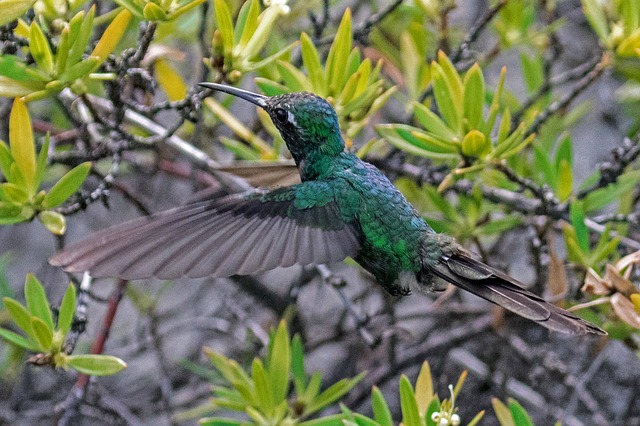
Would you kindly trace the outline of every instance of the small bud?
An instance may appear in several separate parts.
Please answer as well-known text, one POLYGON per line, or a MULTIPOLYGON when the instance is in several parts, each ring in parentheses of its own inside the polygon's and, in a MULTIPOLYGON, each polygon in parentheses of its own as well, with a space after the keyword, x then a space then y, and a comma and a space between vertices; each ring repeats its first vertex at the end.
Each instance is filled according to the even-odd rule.
POLYGON ((438 411, 432 413, 431 418, 432 421, 438 423, 441 418, 441 416, 440 412, 436 412, 438 411))
POLYGON ((232 70, 227 76, 227 81, 232 84, 237 82, 240 80, 242 76, 242 72, 238 70, 232 70))
POLYGON ((464 155, 470 157, 477 157, 482 154, 485 150, 487 146, 487 141, 485 135, 481 132, 477 130, 471 130, 465 135, 461 145, 461 150, 464 155))
POLYGON ((459 426, 461 422, 460 416, 457 414, 453 414, 451 417, 451 425, 454 426, 459 426))

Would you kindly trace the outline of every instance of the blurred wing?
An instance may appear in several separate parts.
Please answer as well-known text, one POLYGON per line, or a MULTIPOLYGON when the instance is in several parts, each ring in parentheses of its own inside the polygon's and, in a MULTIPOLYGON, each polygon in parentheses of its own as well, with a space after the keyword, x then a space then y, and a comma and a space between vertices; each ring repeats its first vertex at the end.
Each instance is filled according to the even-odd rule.
POLYGON ((340 261, 349 256, 356 256, 360 247, 357 230, 343 221, 334 198, 325 190, 314 200, 314 181, 263 193, 227 197, 220 200, 199 202, 121 224, 96 233, 84 241, 69 246, 51 258, 50 263, 71 272, 89 271, 93 277, 118 277, 128 279, 155 277, 162 279, 174 279, 182 276, 197 277, 213 276, 222 277, 237 274, 248 274, 296 264, 327 263, 340 261))
POLYGON ((448 257, 433 270, 435 274, 457 286, 478 296, 503 307, 525 318, 535 321, 549 329, 566 333, 581 334, 607 334, 603 330, 576 316, 567 311, 545 301, 545 300, 523 288, 521 283, 505 274, 471 257, 462 250, 448 257))

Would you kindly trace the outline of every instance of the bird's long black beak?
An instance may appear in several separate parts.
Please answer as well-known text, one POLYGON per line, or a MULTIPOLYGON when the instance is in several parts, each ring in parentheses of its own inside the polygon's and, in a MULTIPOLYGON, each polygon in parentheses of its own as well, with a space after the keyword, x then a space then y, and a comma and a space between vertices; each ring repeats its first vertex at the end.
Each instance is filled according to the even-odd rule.
POLYGON ((263 95, 254 93, 230 86, 214 83, 204 82, 199 84, 200 86, 218 91, 224 92, 240 98, 250 102, 262 108, 265 108, 267 104, 265 100, 269 97, 263 95))

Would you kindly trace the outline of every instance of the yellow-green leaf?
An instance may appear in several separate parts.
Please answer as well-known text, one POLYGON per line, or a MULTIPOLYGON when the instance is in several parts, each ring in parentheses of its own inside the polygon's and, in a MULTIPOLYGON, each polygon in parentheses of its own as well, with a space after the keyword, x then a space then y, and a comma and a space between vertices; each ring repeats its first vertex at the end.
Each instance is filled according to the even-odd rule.
POLYGON ((8 297, 4 297, 3 302, 12 319, 18 327, 22 329, 25 333, 35 339, 32 328, 31 323, 31 315, 24 306, 15 300, 8 297))
POLYGON ((413 105, 415 117, 426 130, 444 139, 455 140, 457 139, 457 135, 445 124, 439 116, 434 113, 426 106, 418 102, 414 102, 413 105))
POLYGON ((572 172, 570 163, 566 160, 562 159, 559 164, 558 179, 558 198, 560 202, 566 201, 572 193, 573 185, 572 172))
POLYGON ((86 162, 77 166, 65 174, 49 191, 46 195, 42 203, 43 206, 48 209, 56 207, 60 205, 79 189, 86 178, 91 168, 91 162, 86 162))
POLYGON ((27 189, 32 196, 35 192, 36 165, 35 150, 30 117, 24 102, 19 99, 15 99, 10 117, 9 130, 9 136, 12 156, 17 166, 23 175, 28 186, 27 189))
POLYGON ((143 15, 145 19, 152 21, 163 21, 167 20, 167 15, 165 11, 158 5, 152 2, 148 2, 143 9, 143 15))
POLYGON ((225 0, 214 0, 214 6, 217 24, 221 35, 224 53, 224 57, 230 57, 233 49, 233 26, 231 14, 225 0))
POLYGON ((462 142, 461 147, 462 152, 465 156, 472 157, 478 157, 484 152, 488 145, 485 135, 481 132, 477 130, 472 130, 466 134, 462 142))
POLYGON ((318 52, 309 36, 303 32, 300 37, 301 45, 301 51, 304 65, 309 75, 309 78, 312 84, 314 92, 322 96, 326 93, 326 88, 325 77, 320 60, 318 52))
POLYGON ((123 370, 127 366, 125 362, 117 357, 106 355, 101 355, 88 354, 84 355, 69 355, 67 358, 67 366, 81 373, 94 376, 103 376, 115 374, 123 370))
POLYGON ((34 316, 40 318, 49 329, 53 330, 53 320, 51 312, 44 288, 37 278, 33 274, 29 273, 26 277, 25 282, 25 295, 28 311, 34 316))
POLYGON ((56 235, 63 235, 66 231, 66 221, 64 216, 60 213, 48 210, 46 210, 39 213, 38 216, 39 221, 51 232, 56 235))
POLYGON ((101 63, 111 54, 119 42, 127 28, 127 27, 132 16, 131 12, 127 9, 123 9, 114 19, 105 31, 90 56, 98 57, 101 63))
POLYGON ((0 328, 0 336, 10 342, 20 347, 36 352, 40 350, 39 344, 35 341, 24 337, 20 335, 5 329, 0 328))
POLYGON ((56 50, 55 63, 55 75, 59 76, 65 70, 70 48, 70 31, 69 26, 65 26, 62 30, 60 36, 59 42, 56 50))
POLYGON ((291 358, 290 351, 290 343, 289 336, 285 322, 281 321, 273 339, 268 367, 269 381, 271 385, 273 400, 275 404, 279 404, 286 399, 289 384, 289 374, 291 358))
POLYGON ((41 81, 18 81, 4 76, 0 76, 0 97, 12 98, 24 96, 43 89, 46 83, 41 81))
POLYGON ((493 398, 491 402, 495 413, 501 426, 516 426, 512 416, 511 412, 504 403, 502 403, 498 398, 493 398))
MULTIPOLYGON (((433 92, 439 110, 446 123, 454 132, 459 133, 461 129, 460 126, 460 116, 454 100, 454 94, 440 65, 434 62, 431 68, 433 92)), ((461 101, 459 97, 457 101, 461 101)))
POLYGON ((52 341, 53 335, 52 329, 48 327, 43 320, 38 317, 31 317, 31 325, 36 339, 42 351, 46 351, 50 350, 52 341))
POLYGON ((326 76, 330 89, 330 93, 337 93, 342 86, 346 78, 346 67, 348 58, 351 50, 352 40, 352 31, 351 10, 347 7, 340 24, 333 43, 330 48, 326 63, 326 76))
POLYGON ((260 8, 258 0, 250 0, 250 3, 245 3, 244 7, 249 7, 248 11, 241 28, 242 32, 239 41, 239 45, 244 46, 247 44, 255 32, 257 28, 258 24, 258 17, 260 13, 260 8))
POLYGON ((28 202, 30 197, 26 191, 23 187, 11 182, 0 184, 0 188, 3 194, 5 199, 13 203, 18 204, 24 204, 28 202))
POLYGON ((484 102, 484 96, 485 88, 483 74, 478 64, 476 62, 466 74, 464 84, 464 116, 468 121, 471 129, 479 129, 481 125, 484 102))
POLYGON ((32 6, 36 0, 3 0, 0 4, 0 25, 4 25, 20 17, 28 11, 32 6))
POLYGON ((421 423, 417 404, 411 384, 406 376, 402 375, 400 379, 400 395, 401 403, 402 421, 405 426, 422 426, 421 423))
POLYGON ((33 21, 30 28, 29 45, 30 52, 38 66, 49 74, 53 74, 54 70, 53 54, 49 43, 39 25, 34 21, 33 21))

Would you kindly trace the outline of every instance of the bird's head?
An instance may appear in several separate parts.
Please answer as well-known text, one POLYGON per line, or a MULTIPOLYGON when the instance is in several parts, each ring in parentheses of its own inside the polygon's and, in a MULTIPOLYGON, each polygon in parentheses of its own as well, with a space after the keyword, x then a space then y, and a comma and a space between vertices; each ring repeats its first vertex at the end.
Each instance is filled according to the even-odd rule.
POLYGON ((229 86, 213 83, 199 83, 204 87, 227 93, 248 101, 262 108, 267 112, 284 139, 290 152, 298 165, 309 157, 310 153, 318 153, 330 156, 340 154, 344 149, 344 142, 340 133, 337 115, 332 106, 324 99, 316 95, 306 92, 292 93, 269 97, 229 86))

